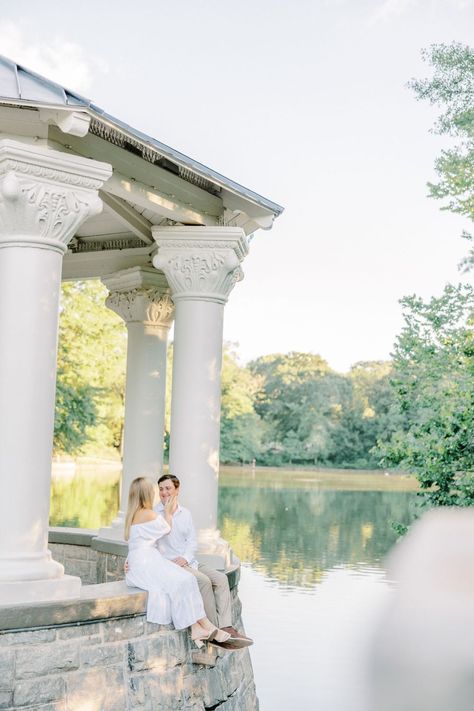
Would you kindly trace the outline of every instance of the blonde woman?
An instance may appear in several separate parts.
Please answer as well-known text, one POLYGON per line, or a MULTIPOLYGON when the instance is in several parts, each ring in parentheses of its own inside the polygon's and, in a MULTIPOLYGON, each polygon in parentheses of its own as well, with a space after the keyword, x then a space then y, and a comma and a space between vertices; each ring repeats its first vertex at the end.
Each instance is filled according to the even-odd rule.
POLYGON ((144 477, 138 477, 132 481, 129 492, 128 507, 125 522, 125 539, 129 542, 128 567, 126 578, 127 585, 137 587, 148 591, 147 620, 154 623, 165 624, 173 623, 177 630, 191 627, 191 638, 198 647, 203 646, 203 640, 214 640, 218 642, 224 642, 231 638, 229 634, 217 628, 206 618, 202 599, 196 579, 178 566, 163 557, 156 547, 156 542, 171 531, 173 514, 177 506, 177 496, 171 497, 165 505, 163 515, 156 514, 153 510, 156 491, 156 486, 152 481, 144 477))

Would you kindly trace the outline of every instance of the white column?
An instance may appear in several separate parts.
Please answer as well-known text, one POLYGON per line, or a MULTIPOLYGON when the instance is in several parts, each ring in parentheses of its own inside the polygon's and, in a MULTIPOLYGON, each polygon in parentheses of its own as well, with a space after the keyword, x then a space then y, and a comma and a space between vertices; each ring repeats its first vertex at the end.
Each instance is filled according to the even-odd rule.
POLYGON ((168 333, 173 320, 174 308, 166 279, 153 268, 133 267, 102 278, 110 293, 105 303, 126 322, 128 335, 123 454, 123 465, 119 514, 110 527, 101 529, 99 533, 101 537, 123 540, 125 516, 130 483, 136 476, 147 476, 156 480, 162 472, 164 437, 166 382, 166 366, 168 333))
POLYGON ((102 210, 98 190, 111 173, 108 165, 29 144, 3 139, 0 143, 0 498, 0 603, 32 601, 78 596, 80 579, 64 575, 64 567, 53 560, 47 546, 56 374, 57 335, 62 259, 68 244, 81 222, 102 210))
POLYGON ((246 237, 240 228, 228 227, 157 227, 152 230, 159 250, 153 261, 155 267, 166 274, 176 308, 174 336, 170 447, 170 471, 182 479, 182 500, 191 510, 198 530, 202 552, 218 553, 217 506, 219 461, 221 373, 224 306, 233 287, 243 276, 240 264, 248 250, 246 237))

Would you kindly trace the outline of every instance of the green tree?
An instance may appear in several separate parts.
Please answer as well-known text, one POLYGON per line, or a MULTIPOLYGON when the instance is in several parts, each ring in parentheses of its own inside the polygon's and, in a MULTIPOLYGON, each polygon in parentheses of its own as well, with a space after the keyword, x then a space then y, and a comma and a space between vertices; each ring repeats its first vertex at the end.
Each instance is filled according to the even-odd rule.
POLYGON ((440 298, 433 298, 426 302, 415 296, 402 299, 405 325, 396 343, 394 356, 392 381, 398 410, 397 414, 403 421, 403 425, 394 434, 389 443, 381 446, 387 464, 397 466, 415 473, 421 484, 423 505, 474 505, 474 340, 473 336, 474 292, 470 286, 448 286, 440 298))
MULTIPOLYGON (((413 79, 409 84, 419 100, 426 100, 440 109, 440 114, 434 129, 436 133, 448 135, 454 139, 454 145, 442 151, 435 163, 435 168, 439 179, 437 183, 428 183, 431 197, 444 201, 442 209, 466 216, 470 219, 474 219, 474 51, 471 47, 455 42, 448 45, 441 44, 433 45, 422 53, 423 58, 432 67, 432 76, 424 79, 413 79)), ((462 264, 468 270, 474 262, 474 254, 472 250, 462 264)), ((470 233, 464 232, 462 236, 472 241, 470 233)))
POLYGON ((352 366, 347 378, 350 388, 340 417, 339 426, 334 434, 336 454, 332 462, 338 466, 349 466, 358 468, 379 466, 380 455, 375 450, 378 441, 386 441, 397 428, 400 419, 393 407, 393 394, 390 384, 391 361, 370 361, 360 362, 352 366))
POLYGON ((280 464, 285 462, 306 464, 327 463, 333 452, 332 432, 337 425, 340 410, 341 392, 344 387, 343 378, 331 371, 327 363, 318 355, 307 353, 292 352, 287 354, 275 354, 259 358, 250 364, 250 370, 261 379, 261 386, 256 398, 256 410, 267 426, 264 443, 263 462, 271 464, 280 464))
POLYGON ((117 452, 121 444, 123 420, 124 385, 126 351, 126 330, 122 320, 105 306, 107 289, 98 281, 66 283, 62 286, 59 331, 57 392, 56 402, 55 451, 68 453, 87 452, 96 454, 117 452))
POLYGON ((263 426, 261 419, 254 410, 255 397, 260 385, 259 379, 247 368, 240 365, 236 351, 231 345, 227 344, 224 349, 221 379, 221 431, 220 458, 222 462, 229 463, 250 461, 259 456, 262 444, 263 426))

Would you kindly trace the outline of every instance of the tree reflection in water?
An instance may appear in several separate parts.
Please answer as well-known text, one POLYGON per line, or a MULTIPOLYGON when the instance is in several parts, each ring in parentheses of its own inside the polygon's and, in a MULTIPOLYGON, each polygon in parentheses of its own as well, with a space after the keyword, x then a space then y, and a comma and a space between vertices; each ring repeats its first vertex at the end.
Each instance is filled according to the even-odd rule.
POLYGON ((414 483, 398 476, 386 477, 382 474, 351 474, 353 480, 345 484, 337 480, 338 473, 334 473, 333 489, 329 488, 331 472, 321 473, 312 478, 310 472, 305 472, 306 478, 298 483, 292 477, 296 472, 277 472, 272 485, 268 480, 268 472, 256 473, 254 477, 243 469, 239 478, 236 469, 221 474, 219 494, 219 524, 223 538, 227 539, 243 562, 251 563, 253 568, 282 585, 291 587, 308 588, 321 581, 325 571, 334 568, 381 568, 381 560, 398 537, 391 527, 392 521, 409 524, 413 518, 414 483), (345 490, 344 486, 352 486, 363 490, 345 490), (373 488, 381 490, 367 490, 372 481, 373 488), (404 486, 412 491, 400 490, 404 486), (320 480, 324 476, 323 488, 320 480))
POLYGON ((109 525, 118 512, 119 500, 119 473, 97 475, 80 475, 69 478, 53 478, 51 484, 51 494, 50 525, 86 528, 98 528, 109 525))
MULTIPOLYGON (((334 568, 349 568, 355 570, 381 567, 381 560, 396 539, 390 522, 395 521, 407 524, 412 520, 416 482, 406 477, 359 472, 258 469, 253 473, 250 469, 222 467, 219 490, 219 525, 222 536, 228 540, 241 560, 282 586, 309 589, 321 580, 326 570, 334 568)), ((100 466, 70 478, 52 478, 50 525, 95 528, 108 525, 117 514, 119 499, 119 471, 100 471, 100 466)))

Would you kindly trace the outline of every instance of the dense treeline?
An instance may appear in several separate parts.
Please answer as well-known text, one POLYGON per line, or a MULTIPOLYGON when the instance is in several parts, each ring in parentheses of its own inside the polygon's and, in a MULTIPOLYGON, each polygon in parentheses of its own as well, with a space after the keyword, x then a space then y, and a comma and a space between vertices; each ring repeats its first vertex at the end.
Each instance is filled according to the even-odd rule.
POLYGON ((357 363, 346 376, 337 373, 318 355, 297 352, 264 356, 252 362, 245 368, 239 366, 235 354, 227 350, 223 376, 222 435, 221 458, 224 462, 247 461, 255 458, 258 463, 269 465, 293 464, 313 466, 360 467, 377 466, 380 456, 373 450, 378 441, 394 429, 390 413, 393 399, 390 386, 390 364, 385 362, 357 363))
MULTIPOLYGON (((390 385, 390 364, 382 362, 359 363, 346 375, 336 374, 320 356, 306 353, 276 354, 262 357, 245 366, 240 364, 235 350, 229 346, 224 351, 222 378, 221 459, 225 463, 256 461, 260 464, 274 465, 293 464, 313 466, 365 467, 376 466, 380 457, 373 449, 379 439, 395 429, 390 412, 393 401, 390 385)), ((59 360, 55 433, 55 448, 58 453, 107 455, 120 453, 123 419, 126 330, 121 320, 104 306, 107 291, 98 281, 63 285, 60 325, 59 360)))

